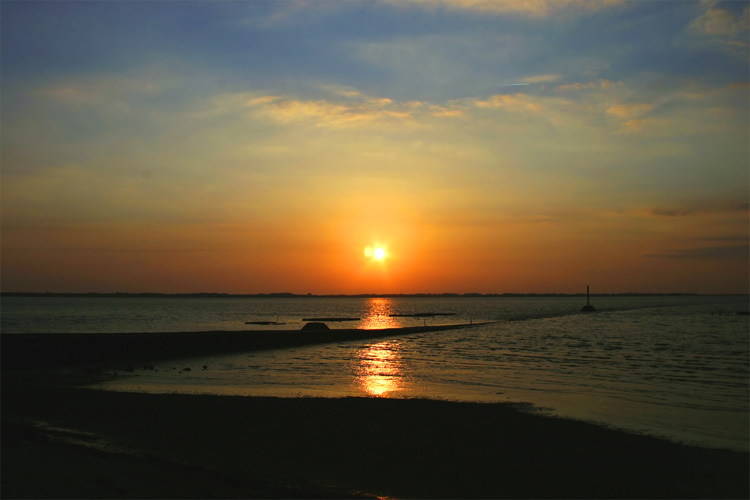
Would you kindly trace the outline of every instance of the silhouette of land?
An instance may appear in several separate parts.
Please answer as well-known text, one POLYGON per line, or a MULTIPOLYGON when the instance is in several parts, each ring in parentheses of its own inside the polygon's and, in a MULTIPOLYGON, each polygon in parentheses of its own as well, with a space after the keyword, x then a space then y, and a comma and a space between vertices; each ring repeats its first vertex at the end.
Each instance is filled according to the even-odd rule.
POLYGON ((401 498, 748 498, 748 453, 690 447, 580 422, 524 412, 519 405, 366 398, 276 398, 120 393, 25 382, 14 377, 2 380, 2 490, 4 498, 357 498, 390 497, 401 498))

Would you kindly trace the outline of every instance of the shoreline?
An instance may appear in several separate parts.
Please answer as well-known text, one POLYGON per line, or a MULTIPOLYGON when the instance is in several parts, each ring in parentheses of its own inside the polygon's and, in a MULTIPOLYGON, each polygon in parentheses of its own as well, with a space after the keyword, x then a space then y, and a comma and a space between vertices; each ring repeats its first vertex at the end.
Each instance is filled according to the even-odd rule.
POLYGON ((748 453, 693 447, 577 421, 522 411, 524 405, 504 403, 464 403, 423 399, 337 398, 283 398, 110 392, 48 383, 26 383, 2 379, 2 482, 4 498, 371 498, 375 497, 410 498, 741 498, 750 495, 748 453))
POLYGON ((211 331, 197 332, 133 333, 22 333, 0 334, 0 364, 3 370, 7 371, 122 361, 145 363, 176 358, 282 348, 336 342, 354 341, 464 328, 486 325, 494 322, 453 324, 376 329, 277 330, 211 331))
POLYGON ((522 403, 477 403, 422 399, 219 396, 187 394, 162 394, 104 391, 80 386, 98 374, 97 365, 73 362, 96 355, 98 364, 216 353, 362 339, 475 326, 465 324, 378 330, 347 329, 319 331, 210 332, 143 334, 2 334, 1 420, 1 473, 3 498, 744 498, 750 497, 750 453, 693 446, 571 419, 531 411, 522 403))

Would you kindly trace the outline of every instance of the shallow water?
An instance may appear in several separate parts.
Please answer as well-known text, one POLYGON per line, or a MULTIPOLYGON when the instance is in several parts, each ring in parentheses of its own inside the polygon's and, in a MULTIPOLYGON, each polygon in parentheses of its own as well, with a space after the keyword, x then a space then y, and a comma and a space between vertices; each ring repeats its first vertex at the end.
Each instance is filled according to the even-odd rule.
MULTIPOLYGON (((117 333, 142 332, 234 331, 260 329, 300 329, 304 324, 303 319, 313 317, 360 317, 360 321, 335 324, 331 327, 369 328, 477 321, 507 321, 558 316, 578 313, 586 297, 461 297, 419 298, 415 297, 380 299, 299 297, 295 298, 262 298, 242 297, 220 298, 156 297, 7 297, 0 301, 0 330, 4 333, 117 333), (387 314, 410 314, 424 311, 451 312, 456 315, 424 318, 389 318, 387 314), (245 322, 282 322, 279 326, 249 325, 245 322)), ((732 307, 737 303, 747 311, 747 298, 734 296, 604 296, 593 298, 598 311, 608 311, 680 305, 715 303, 720 307, 732 307)))
POLYGON ((700 445, 748 451, 750 420, 750 326, 747 316, 715 313, 747 309, 747 297, 723 297, 718 305, 707 299, 667 297, 666 302, 683 304, 634 309, 640 304, 635 298, 597 300, 598 314, 569 313, 578 300, 568 298, 522 299, 465 299, 437 302, 402 299, 356 299, 315 314, 324 315, 352 310, 381 311, 368 321, 392 321, 383 311, 443 307, 460 311, 456 318, 490 319, 530 318, 459 330, 425 333, 375 341, 360 341, 192 359, 160 364, 153 370, 140 370, 99 385, 110 390, 288 396, 326 396, 421 397, 456 400, 529 402, 554 413, 700 445))

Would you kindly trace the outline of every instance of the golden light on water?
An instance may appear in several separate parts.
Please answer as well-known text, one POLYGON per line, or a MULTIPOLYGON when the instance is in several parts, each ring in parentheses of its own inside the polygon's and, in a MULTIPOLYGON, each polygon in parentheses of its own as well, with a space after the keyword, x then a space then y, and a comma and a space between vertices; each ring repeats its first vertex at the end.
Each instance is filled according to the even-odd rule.
POLYGON ((396 319, 388 316, 394 312, 392 300, 387 298, 374 298, 367 301, 367 309, 362 319, 360 327, 364 329, 376 329, 393 328, 402 326, 396 319))
POLYGON ((381 397, 408 390, 402 361, 399 354, 399 341, 386 341, 367 346, 358 352, 356 357, 357 363, 355 384, 365 392, 372 396, 381 397))
MULTIPOLYGON (((398 341, 392 340, 369 345, 357 352, 355 370, 356 376, 354 384, 371 396, 387 396, 392 393, 407 390, 404 375, 404 367, 399 352, 400 345, 398 341)), ((377 329, 390 328, 402 326, 397 319, 389 316, 395 312, 393 300, 386 298, 373 298, 368 300, 361 325, 365 329, 377 329)))

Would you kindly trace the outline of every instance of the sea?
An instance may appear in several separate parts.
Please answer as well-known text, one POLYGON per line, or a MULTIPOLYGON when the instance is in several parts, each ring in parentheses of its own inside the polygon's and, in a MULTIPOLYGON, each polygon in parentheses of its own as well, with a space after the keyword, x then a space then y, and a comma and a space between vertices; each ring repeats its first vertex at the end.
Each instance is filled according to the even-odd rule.
POLYGON ((313 318, 359 318, 344 322, 328 322, 329 327, 369 329, 406 326, 472 323, 473 327, 271 350, 181 359, 118 371, 94 386, 103 390, 248 396, 418 398, 490 403, 509 402, 531 411, 572 418, 703 447, 750 451, 750 303, 747 295, 630 295, 591 297, 597 312, 581 313, 586 297, 575 296, 409 297, 102 297, 4 296, 0 304, 0 328, 3 333, 88 333, 297 330, 313 318))

